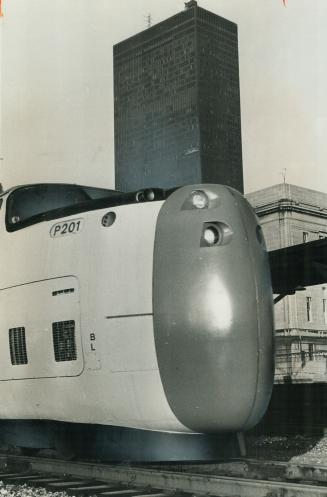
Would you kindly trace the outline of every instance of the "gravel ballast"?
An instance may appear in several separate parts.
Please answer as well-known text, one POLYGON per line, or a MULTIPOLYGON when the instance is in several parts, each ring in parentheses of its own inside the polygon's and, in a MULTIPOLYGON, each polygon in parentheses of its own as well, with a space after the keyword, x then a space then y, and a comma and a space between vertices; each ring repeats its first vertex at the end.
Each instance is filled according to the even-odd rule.
POLYGON ((4 482, 0 481, 0 497, 69 497, 66 492, 51 492, 44 488, 29 487, 26 485, 22 485, 4 484, 4 482))

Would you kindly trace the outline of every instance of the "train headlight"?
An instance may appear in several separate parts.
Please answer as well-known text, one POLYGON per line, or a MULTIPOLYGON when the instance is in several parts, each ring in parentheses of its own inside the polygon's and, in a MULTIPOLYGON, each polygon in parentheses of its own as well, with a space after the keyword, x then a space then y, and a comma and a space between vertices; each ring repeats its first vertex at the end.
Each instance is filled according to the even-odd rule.
POLYGON ((226 245, 231 242, 233 236, 233 232, 231 228, 226 223, 220 222, 205 222, 203 225, 203 229, 200 244, 201 247, 210 247, 226 245))
POLYGON ((208 208, 209 204, 209 199, 207 195, 204 191, 200 190, 195 190, 197 191, 192 192, 191 197, 192 206, 197 209, 203 209, 208 208))
POLYGON ((189 194, 183 203, 181 207, 182 210, 204 210, 213 208, 217 208, 220 204, 221 201, 219 197, 216 192, 212 191, 206 186, 205 190, 200 189, 194 190, 189 194))
POLYGON ((152 201, 156 200, 156 194, 154 190, 152 189, 145 189, 137 192, 135 197, 137 202, 141 202, 152 201))
POLYGON ((212 246, 218 244, 220 239, 220 234, 218 229, 214 226, 210 226, 204 229, 203 238, 205 242, 208 246, 212 246))

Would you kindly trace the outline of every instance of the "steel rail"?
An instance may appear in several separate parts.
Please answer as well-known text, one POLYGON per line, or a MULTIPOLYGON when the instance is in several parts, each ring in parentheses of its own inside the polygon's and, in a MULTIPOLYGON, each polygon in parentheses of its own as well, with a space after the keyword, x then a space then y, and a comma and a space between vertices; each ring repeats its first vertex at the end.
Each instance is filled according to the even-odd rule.
POLYGON ((135 488, 151 487, 169 492, 182 492, 194 495, 209 495, 223 497, 309 497, 327 496, 327 488, 320 486, 279 481, 256 480, 243 478, 188 473, 129 467, 114 465, 97 464, 84 462, 74 462, 59 460, 35 458, 20 456, 0 456, 0 468, 6 468, 21 467, 32 472, 38 472, 76 477, 104 482, 119 483, 135 488))

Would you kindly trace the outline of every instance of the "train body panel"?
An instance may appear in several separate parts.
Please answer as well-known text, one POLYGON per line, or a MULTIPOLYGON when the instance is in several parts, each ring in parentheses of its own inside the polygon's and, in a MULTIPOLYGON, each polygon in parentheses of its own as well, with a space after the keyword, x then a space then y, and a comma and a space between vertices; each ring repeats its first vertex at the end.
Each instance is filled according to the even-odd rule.
POLYGON ((184 433, 234 431, 252 426, 263 413, 269 399, 273 380, 272 347, 272 298, 267 257, 256 219, 245 200, 229 188, 216 185, 197 185, 179 189, 165 199, 128 204, 110 203, 105 207, 90 202, 90 209, 77 203, 72 212, 47 215, 41 219, 23 220, 15 212, 14 195, 19 189, 4 195, 0 216, 1 255, 0 316, 1 324, 0 419, 50 420, 184 433), (193 204, 194 195, 200 198, 199 207, 193 204), (201 205, 201 196, 208 201, 207 205, 201 205))
POLYGON ((81 326, 78 281, 76 277, 64 277, 28 283, 6 289, 0 290, 1 308, 5 310, 0 316, 0 326, 2 330, 9 330, 9 346, 0 348, 1 373, 0 380, 16 380, 20 379, 71 376, 76 376, 82 373, 84 366, 81 339, 81 326), (70 350, 65 350, 65 357, 60 349, 61 344, 59 337, 61 327, 66 327, 67 341, 73 333, 75 338, 70 350), (54 347, 49 347, 49 342, 52 337, 51 323, 55 323, 54 328, 54 347), (57 294, 57 288, 64 288, 69 291, 65 295, 57 294), (30 329, 34 331, 26 336, 26 331, 30 329))
POLYGON ((84 423, 92 419, 92 423, 129 426, 152 429, 188 430, 176 420, 167 403, 161 383, 154 344, 152 312, 152 260, 156 218, 162 202, 151 203, 151 209, 145 204, 139 204, 132 210, 127 206, 120 206, 109 210, 117 215, 115 225, 105 228, 101 222, 108 209, 102 209, 30 226, 12 233, 2 232, 1 261, 6 262, 5 254, 12 253, 9 264, 3 264, 0 295, 2 329, 7 330, 2 336, 4 343, 1 349, 2 368, 0 378, 1 418, 51 419, 84 423), (25 357, 17 357, 16 365, 11 363, 8 333, 16 332, 14 339, 26 344, 25 357), (51 236, 56 225, 70 224, 79 220, 82 226, 78 233, 51 236), (66 350, 55 360, 54 323, 58 328, 57 350, 62 346, 66 350), (18 335, 23 328, 25 337, 18 335), (60 342, 60 333, 66 335, 60 342))

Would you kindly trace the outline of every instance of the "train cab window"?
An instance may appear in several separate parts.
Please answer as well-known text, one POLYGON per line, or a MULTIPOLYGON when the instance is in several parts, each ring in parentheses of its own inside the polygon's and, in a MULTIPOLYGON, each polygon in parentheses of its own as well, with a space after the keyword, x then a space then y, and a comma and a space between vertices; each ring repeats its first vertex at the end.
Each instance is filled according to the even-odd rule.
POLYGON ((121 192, 113 190, 111 190, 100 188, 93 187, 83 186, 83 190, 89 197, 90 198, 94 200, 100 199, 116 196, 120 196, 121 192))
POLYGON ((58 211, 58 217, 61 213, 60 210, 80 205, 83 206, 93 201, 110 197, 120 193, 111 190, 89 187, 84 187, 76 185, 56 184, 40 184, 22 187, 15 190, 9 195, 7 203, 6 221, 8 230, 13 231, 41 221, 45 219, 45 214, 58 211))
POLYGON ((88 199, 87 195, 80 189, 66 185, 37 185, 33 186, 20 188, 14 191, 8 198, 7 217, 9 224, 14 224, 21 223, 32 217, 39 215, 51 210, 82 202, 88 199))

